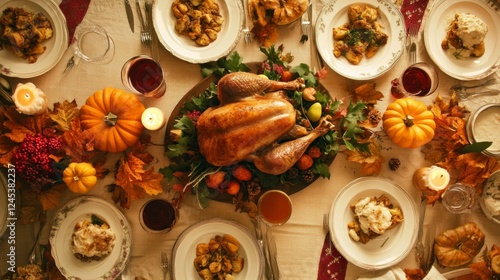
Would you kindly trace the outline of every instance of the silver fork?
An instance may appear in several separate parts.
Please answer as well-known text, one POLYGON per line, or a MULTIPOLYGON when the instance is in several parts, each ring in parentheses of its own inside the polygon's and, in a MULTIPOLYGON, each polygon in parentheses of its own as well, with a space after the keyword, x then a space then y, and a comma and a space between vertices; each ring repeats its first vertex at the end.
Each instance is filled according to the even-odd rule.
POLYGON ((312 2, 309 2, 308 6, 306 10, 302 16, 301 21, 302 37, 301 35, 300 43, 304 43, 309 40, 309 35, 311 27, 311 18, 312 10, 311 5, 312 7, 312 2))
POLYGON ((244 26, 243 30, 242 30, 245 42, 248 44, 252 42, 252 36, 250 28, 249 29, 248 18, 249 14, 248 3, 249 0, 242 0, 244 9, 244 26))
POLYGON ((409 51, 410 63, 412 64, 416 63, 417 44, 418 40, 418 24, 414 24, 410 25, 408 30, 409 42, 409 51))
POLYGON ((145 45, 150 46, 152 41, 150 32, 148 24, 144 19, 144 16, 143 16, 141 7, 140 2, 139 0, 136 0, 136 6, 140 20, 141 28, 140 36, 141 42, 142 43, 145 45))
POLYGON ((169 261, 167 252, 163 251, 160 254, 160 258, 161 266, 163 273, 163 279, 165 280, 166 278, 166 276, 169 270, 169 261))

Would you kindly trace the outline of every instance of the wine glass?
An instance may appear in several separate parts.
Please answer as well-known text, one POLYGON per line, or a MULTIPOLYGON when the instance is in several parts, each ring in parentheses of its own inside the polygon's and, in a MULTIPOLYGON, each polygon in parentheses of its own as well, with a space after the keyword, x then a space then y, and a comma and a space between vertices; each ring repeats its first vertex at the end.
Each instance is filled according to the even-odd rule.
POLYGON ((391 92, 395 98, 400 98, 406 96, 424 97, 434 93, 438 86, 439 82, 438 74, 434 67, 431 64, 423 62, 419 62, 408 66, 399 78, 393 80, 391 92))
POLYGON ((166 84, 164 79, 163 70, 159 62, 152 58, 146 55, 140 55, 131 58, 123 65, 121 75, 122 83, 131 91, 137 94, 147 97, 154 97, 158 98, 164 95, 166 91, 166 84))

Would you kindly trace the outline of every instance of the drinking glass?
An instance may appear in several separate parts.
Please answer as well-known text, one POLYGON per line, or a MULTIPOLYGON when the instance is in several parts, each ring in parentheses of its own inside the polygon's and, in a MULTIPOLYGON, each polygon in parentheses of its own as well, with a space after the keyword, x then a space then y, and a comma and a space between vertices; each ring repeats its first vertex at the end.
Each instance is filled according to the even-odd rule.
POLYGON ((179 216, 179 212, 170 202, 165 199, 158 198, 154 198, 146 202, 141 208, 139 214, 139 220, 141 225, 145 231, 152 233, 165 233, 170 231, 176 223, 179 216))
POLYGON ((470 213, 471 212, 478 208, 478 196, 474 188, 470 186, 461 183, 457 183, 447 188, 442 198, 442 203, 445 208, 450 212, 454 214, 470 213))
POLYGON ((400 77, 392 81, 392 87, 391 92, 395 98, 400 98, 406 96, 411 96, 422 97, 427 96, 433 93, 438 87, 439 79, 437 72, 431 64, 423 62, 419 62, 409 66, 401 75, 400 77))
POLYGON ((269 190, 263 194, 259 199, 257 205, 260 218, 269 226, 281 225, 287 222, 291 216, 292 212, 292 202, 289 196, 284 192, 280 190, 269 190))
POLYGON ((147 97, 154 97, 158 98, 164 95, 166 90, 166 84, 164 80, 163 71, 159 62, 146 55, 140 55, 131 58, 123 65, 121 75, 122 82, 128 90, 140 95, 147 97))
POLYGON ((88 62, 99 64, 107 64, 114 58, 114 43, 111 37, 109 36, 104 28, 90 21, 85 20, 76 27, 73 44, 75 56, 88 62))

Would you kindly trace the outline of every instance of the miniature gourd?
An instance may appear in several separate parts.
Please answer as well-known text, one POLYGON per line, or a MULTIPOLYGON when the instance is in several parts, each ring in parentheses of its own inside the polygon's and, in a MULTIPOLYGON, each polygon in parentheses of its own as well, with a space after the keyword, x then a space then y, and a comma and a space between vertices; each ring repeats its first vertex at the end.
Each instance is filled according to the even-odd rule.
POLYGON ((62 179, 70 190, 75 193, 86 193, 92 189, 96 185, 97 181, 96 172, 95 168, 90 163, 84 162, 79 163, 73 162, 63 171, 63 177, 62 179))

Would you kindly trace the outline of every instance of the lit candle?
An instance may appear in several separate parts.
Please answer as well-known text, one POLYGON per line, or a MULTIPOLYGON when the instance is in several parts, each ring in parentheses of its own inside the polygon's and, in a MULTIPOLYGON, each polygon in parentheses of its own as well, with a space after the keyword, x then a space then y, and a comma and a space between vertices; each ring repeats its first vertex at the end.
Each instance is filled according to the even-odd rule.
POLYGON ((16 88, 12 98, 16 106, 18 112, 28 115, 35 115, 44 113, 47 109, 47 96, 39 89, 32 83, 29 82, 25 84, 19 83, 16 88))
POLYGON ((428 188, 435 191, 440 191, 446 188, 450 181, 450 176, 447 170, 443 168, 436 166, 432 166, 430 167, 425 167, 420 169, 415 172, 413 179, 414 184, 419 188, 424 191, 428 188))
POLYGON ((145 110, 142 115, 141 120, 142 123, 145 128, 152 131, 155 131, 160 129, 165 125, 166 121, 165 117, 162 111, 158 108, 154 107, 150 107, 145 110))

